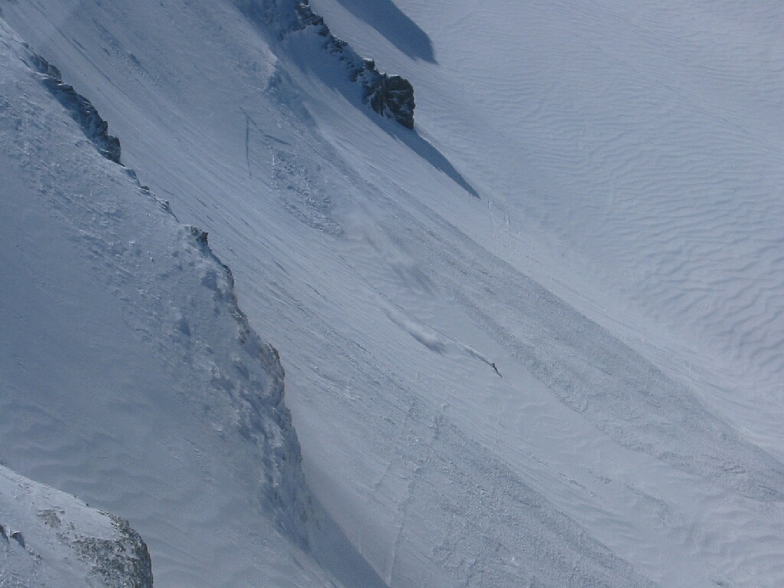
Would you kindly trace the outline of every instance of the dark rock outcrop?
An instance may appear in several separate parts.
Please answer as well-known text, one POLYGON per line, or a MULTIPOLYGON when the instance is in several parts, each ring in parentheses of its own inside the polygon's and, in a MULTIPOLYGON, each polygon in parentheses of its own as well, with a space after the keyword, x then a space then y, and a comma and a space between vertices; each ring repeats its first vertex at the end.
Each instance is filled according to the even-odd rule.
POLYGON ((414 129, 414 92, 412 84, 408 80, 396 75, 390 76, 377 71, 372 61, 365 64, 370 63, 369 74, 363 79, 361 75, 365 100, 374 111, 388 118, 395 120, 408 129, 414 129))
POLYGON ((153 581, 151 561, 147 546, 137 532, 129 526, 128 521, 110 513, 104 513, 111 521, 118 535, 112 539, 103 539, 92 537, 77 537, 71 541, 72 548, 80 559, 91 567, 91 576, 98 580, 101 585, 122 588, 153 588, 153 581))
POLYGON ((409 129, 414 129, 414 112, 415 106, 413 86, 409 81, 398 75, 390 75, 379 71, 374 61, 360 56, 349 44, 333 35, 322 17, 314 12, 308 0, 236 0, 240 10, 253 20, 276 32, 281 39, 297 31, 311 31, 324 39, 323 48, 327 53, 334 56, 345 65, 350 80, 360 85, 362 101, 379 114, 396 122, 409 129))
POLYGON ((43 57, 35 53, 27 47, 29 53, 28 64, 42 75, 42 83, 58 100, 66 109, 74 120, 79 124, 86 137, 91 141, 100 154, 111 161, 120 164, 121 148, 118 138, 108 133, 108 123, 102 119, 95 108, 88 99, 77 93, 73 87, 63 82, 59 69, 50 63, 43 57))
POLYGON ((313 27, 318 35, 326 39, 324 46, 328 53, 335 54, 346 64, 351 80, 360 84, 362 88, 362 100, 380 115, 396 121, 408 129, 414 129, 414 112, 415 106, 413 86, 409 81, 397 75, 389 75, 378 70, 374 61, 360 57, 347 43, 332 34, 322 17, 313 12, 308 0, 301 0, 296 7, 299 24, 302 29, 313 27))

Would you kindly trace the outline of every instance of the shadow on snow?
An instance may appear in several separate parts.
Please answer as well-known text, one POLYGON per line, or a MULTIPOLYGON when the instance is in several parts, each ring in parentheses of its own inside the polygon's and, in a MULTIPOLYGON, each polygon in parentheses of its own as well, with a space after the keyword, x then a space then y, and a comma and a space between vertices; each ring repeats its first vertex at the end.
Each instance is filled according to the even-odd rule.
POLYGON ((341 5, 355 16, 375 29, 399 50, 411 58, 436 63, 435 55, 432 42, 428 35, 390 0, 337 0, 341 5))

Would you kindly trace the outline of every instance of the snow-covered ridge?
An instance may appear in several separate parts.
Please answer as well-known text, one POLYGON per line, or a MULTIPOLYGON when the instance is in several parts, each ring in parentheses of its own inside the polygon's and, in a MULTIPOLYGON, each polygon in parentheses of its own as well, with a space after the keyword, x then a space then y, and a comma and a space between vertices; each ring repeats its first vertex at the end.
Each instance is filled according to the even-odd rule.
MULTIPOLYGON (((260 448, 259 458, 263 461, 261 488, 265 502, 275 514, 276 522, 295 539, 307 544, 306 523, 310 515, 304 488, 305 484, 300 468, 301 452, 289 411, 284 404, 284 372, 277 350, 260 338, 250 326, 246 316, 238 305, 231 270, 217 258, 208 245, 207 233, 193 226, 187 228, 204 258, 216 269, 207 269, 202 278, 202 284, 214 292, 215 299, 225 305, 230 315, 236 322, 237 343, 248 357, 232 355, 224 370, 213 372, 213 381, 229 393, 237 407, 240 416, 237 425, 242 436, 254 440, 260 448)), ((181 328, 191 330, 185 323, 181 328)))
POLYGON ((19 475, 6 467, 0 466, 0 586, 50 588, 100 585, 109 588, 153 588, 153 579, 150 558, 146 544, 124 519, 92 508, 74 497, 19 475))
MULTIPOLYGON (((204 356, 195 365, 209 365, 209 378, 214 387, 228 395, 232 424, 240 435, 253 441, 258 449, 260 488, 265 504, 275 512, 277 522, 292 536, 305 542, 306 532, 303 524, 307 517, 304 504, 299 504, 298 493, 304 485, 299 469, 300 451, 289 413, 283 402, 284 373, 276 350, 257 336, 237 304, 232 273, 213 253, 208 244, 207 233, 195 227, 181 225, 167 203, 154 196, 147 187, 140 184, 133 170, 126 169, 122 172, 141 197, 150 200, 170 218, 172 227, 179 240, 179 251, 171 251, 172 266, 163 271, 151 267, 153 280, 161 282, 160 297, 172 295, 166 291, 165 278, 179 274, 178 279, 196 280, 208 293, 214 315, 231 317, 233 325, 225 334, 227 341, 217 349, 209 334, 198 337, 198 325, 187 317, 185 309, 168 308, 172 324, 160 323, 140 314, 138 319, 157 324, 160 336, 171 337, 171 329, 189 343, 191 351, 204 356)), ((93 202, 70 202, 68 215, 94 256, 103 257, 106 251, 113 251, 115 264, 131 263, 140 253, 139 244, 132 240, 125 246, 115 240, 126 229, 118 217, 106 214, 105 209, 109 204, 97 199, 93 202), (104 218, 104 231, 92 230, 97 215, 104 218)), ((119 140, 106 134, 108 124, 101 119, 88 100, 63 83, 56 67, 29 49, 27 44, 18 42, 24 57, 45 75, 44 84, 57 98, 103 156, 116 163, 111 147, 116 144, 119 156, 119 140)), ((139 270, 127 266, 128 275, 139 270)), ((52 185, 60 183, 52 177, 52 185)))
MULTIPOLYGON (((0 292, 4 312, 12 305, 27 305, 30 311, 10 312, 1 336, 18 350, 28 336, 37 350, 15 357, 18 367, 41 359, 43 367, 17 372, 3 364, 0 400, 0 460, 31 472, 43 461, 45 479, 58 487, 62 479, 81 496, 99 496, 103 505, 130 518, 144 518, 158 547, 174 541, 158 527, 178 518, 177 528, 210 525, 210 510, 201 513, 183 503, 174 514, 170 495, 156 496, 157 476, 189 476, 194 482, 177 482, 186 500, 192 500, 194 483, 210 487, 215 477, 237 476, 229 485, 249 491, 246 519, 277 548, 268 520, 299 548, 309 549, 311 532, 318 525, 300 467, 300 449, 284 397, 284 372, 276 350, 253 331, 238 304, 231 271, 213 254, 204 231, 180 223, 167 204, 139 182, 134 171, 91 149, 107 126, 87 100, 63 84, 55 66, 35 54, 0 18, 0 58, 7 64, 0 79, 0 173, 3 177, 2 217, 5 235, 14 246, 2 259, 3 274, 19 276, 0 292), (90 348, 80 351, 89 361, 75 364, 73 384, 61 371, 59 335, 74 339, 66 344, 78 350, 81 344, 127 348, 121 353, 90 348), (47 319, 46 286, 27 286, 39 279, 55 284, 55 297, 74 301, 65 329, 61 318, 47 319), (181 433, 195 451, 179 450, 172 456, 160 439, 172 436, 189 420, 193 423, 181 433), (133 465, 116 470, 103 456, 112 446, 129 455, 133 465), (31 431, 25 418, 18 418, 23 411, 37 419, 53 419, 51 425, 31 431), (121 373, 102 374, 101 362, 113 355, 121 373), (166 424, 151 431, 144 423, 159 416, 166 424), (93 480, 114 490, 91 494, 93 480), (143 368, 136 362, 149 354, 159 357, 143 368), (66 93, 66 101, 55 102, 50 94, 66 93), (28 390, 23 387, 31 372, 35 377, 28 390), (86 290, 74 297, 72 287, 86 290), (27 332, 41 327, 45 335, 27 332), (199 469, 185 467, 195 459, 199 469), (74 423, 60 414, 74 414, 74 423), (137 506, 140 494, 149 498, 137 506), (41 315, 31 324, 26 318, 41 315)), ((91 556, 105 547, 75 534, 69 544, 80 554, 95 559, 96 574, 116 568, 104 555, 91 556)), ((212 558, 215 541, 191 532, 191 541, 212 558)), ((122 519, 109 518, 119 532, 133 536, 122 519)), ((173 543, 177 551, 194 549, 173 543)), ((262 548, 241 547, 252 554, 262 548)), ((202 581, 216 585, 207 575, 202 581)))
POLYGON ((238 0, 237 4, 245 14, 277 32, 282 37, 298 31, 312 32, 324 39, 322 47, 327 54, 334 55, 345 66, 350 80, 360 86, 362 91, 361 99, 377 113, 396 122, 409 129, 414 129, 414 90, 412 84, 403 77, 380 72, 373 60, 361 57, 347 42, 334 36, 322 17, 314 12, 308 0, 238 0))
POLYGON ((28 50, 28 64, 42 75, 42 83, 58 100, 78 123, 87 137, 92 141, 99 153, 111 161, 120 164, 121 152, 120 140, 108 133, 108 123, 102 119, 90 101, 75 91, 73 87, 63 82, 59 69, 48 62, 45 58, 29 49, 29 45, 23 44, 28 50))

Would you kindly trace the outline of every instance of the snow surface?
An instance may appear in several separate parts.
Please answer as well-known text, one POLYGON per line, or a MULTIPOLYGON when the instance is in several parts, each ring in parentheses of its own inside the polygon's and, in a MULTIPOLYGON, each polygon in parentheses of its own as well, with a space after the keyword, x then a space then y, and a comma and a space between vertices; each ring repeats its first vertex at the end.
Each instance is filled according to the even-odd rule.
MULTIPOLYGON (((299 466, 299 446, 282 399, 282 371, 275 350, 259 340, 236 305, 231 274, 213 255, 201 230, 179 224, 165 201, 154 198, 136 179, 133 171, 104 159, 27 63, 30 55, 13 32, 3 25, 0 48, 5 66, 0 83, 3 99, 0 169, 3 181, 1 225, 3 279, 0 283, 3 392, 0 398, 1 459, 27 474, 131 520, 152 548, 157 585, 234 586, 273 581, 282 586, 330 585, 329 577, 303 551, 330 541, 320 552, 321 559, 339 556, 351 562, 351 548, 306 491, 299 466)), ((362 578, 362 565, 345 573, 362 578)))
MULTIPOLYGON (((388 586, 784 586, 784 338, 784 260, 782 178, 784 11, 777 3, 691 2, 577 2, 312 0, 332 31, 385 71, 411 79, 416 92, 416 129, 410 132, 368 110, 342 68, 306 29, 282 37, 228 0, 50 1, 0 2, 7 22, 91 101, 123 143, 123 162, 185 221, 207 229, 214 252, 233 269, 240 306, 254 329, 279 350, 308 488, 292 484, 292 496, 314 494, 361 556, 388 586)), ((62 146, 82 142, 73 124, 70 139, 46 147, 41 111, 54 118, 57 103, 34 92, 32 81, 3 95, 23 98, 25 133, 5 114, 3 131, 35 143, 37 166, 4 159, 4 190, 25 195, 3 201, 3 275, 31 276, 28 283, 3 280, 2 315, 28 318, 2 334, 4 391, 0 417, 0 457, 15 469, 127 517, 149 542, 158 586, 241 584, 305 585, 320 573, 306 555, 280 540, 263 514, 286 515, 257 501, 253 463, 264 456, 234 435, 217 444, 197 406, 184 411, 176 391, 200 390, 199 402, 213 397, 186 365, 181 334, 160 331, 180 319, 154 296, 186 295, 194 288, 155 277, 159 290, 135 290, 149 278, 148 265, 174 263, 165 252, 193 246, 185 230, 150 213, 129 212, 145 239, 103 232, 116 204, 102 195, 140 191, 121 168, 62 146), (61 236, 63 203, 41 197, 58 177, 48 160, 67 167, 68 194, 100 193, 101 216, 82 214, 79 229, 102 239, 97 262, 88 238, 61 236), (124 274, 106 265, 109 240, 140 260, 124 274), (97 271, 102 288, 68 277, 97 271), (57 382, 72 393, 58 394, 35 378, 57 382), (210 515, 194 521, 197 503, 210 515), (128 328, 147 346, 129 343, 128 328)), ((356 567, 313 544, 309 550, 330 574, 356 567)), ((190 330, 208 324, 208 312, 181 312, 190 330)), ((218 350, 228 337, 206 332, 201 344, 218 350)))

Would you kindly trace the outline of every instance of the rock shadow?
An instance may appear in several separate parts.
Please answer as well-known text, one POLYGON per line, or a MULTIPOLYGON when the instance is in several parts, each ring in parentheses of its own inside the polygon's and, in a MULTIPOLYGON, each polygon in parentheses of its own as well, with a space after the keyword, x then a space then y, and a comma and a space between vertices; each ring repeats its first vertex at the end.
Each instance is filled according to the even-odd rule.
POLYGON ((399 50, 411 58, 436 63, 434 48, 430 38, 415 22, 404 13, 390 0, 337 0, 340 4, 357 18, 365 22, 375 29, 399 50))
POLYGON ((480 198, 479 194, 473 187, 440 151, 414 130, 409 130, 395 124, 385 124, 390 122, 378 116, 377 123, 389 134, 404 144, 435 168, 445 174, 473 197, 480 198))
MULTIPOLYGON (((348 79, 343 64, 331 62, 327 59, 314 59, 314 53, 294 45, 292 54, 298 67, 304 72, 315 75, 329 88, 341 94, 347 101, 355 106, 358 112, 371 120, 388 134, 405 145, 435 168, 445 174, 459 186, 475 198, 481 198, 477 191, 438 149, 420 135, 415 128, 411 130, 394 121, 375 112, 363 103, 359 87, 348 79)), ((316 126, 315 122, 301 103, 288 75, 279 70, 268 89, 282 105, 299 113, 305 122, 311 126, 316 126)))
MULTIPOLYGON (((293 64, 303 73, 315 76, 327 87, 337 92, 387 133, 405 145, 475 198, 481 197, 474 188, 438 149, 417 133, 413 115, 414 106, 413 95, 404 105, 412 110, 410 120, 401 120, 400 116, 391 116, 387 109, 378 108, 373 104, 374 96, 373 87, 369 93, 365 77, 390 81, 402 79, 398 76, 380 73, 372 60, 362 58, 345 42, 332 35, 322 18, 309 10, 309 5, 301 5, 299 16, 301 27, 292 29, 283 35, 281 46, 293 60, 293 64)), ((307 111, 293 82, 281 67, 271 79, 267 90, 283 106, 298 113, 311 126, 315 126, 315 122, 307 111)))
POLYGON ((314 495, 312 499, 313 509, 316 514, 316 521, 311 521, 310 540, 310 553, 317 563, 327 570, 347 588, 387 588, 386 584, 353 544, 347 538, 345 533, 321 504, 314 495))

